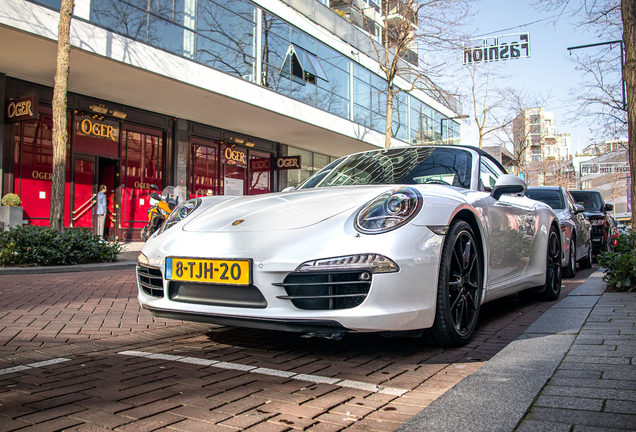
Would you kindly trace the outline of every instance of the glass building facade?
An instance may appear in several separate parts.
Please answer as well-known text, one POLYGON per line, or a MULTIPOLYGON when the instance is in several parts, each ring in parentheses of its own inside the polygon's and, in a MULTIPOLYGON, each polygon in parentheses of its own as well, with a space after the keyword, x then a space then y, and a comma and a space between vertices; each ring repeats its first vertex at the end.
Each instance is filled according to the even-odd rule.
MULTIPOLYGON (((333 114, 384 133, 386 121, 386 80, 275 15, 246 0, 92 0, 90 4, 90 22, 106 29, 244 79, 333 114)), ((401 92, 394 98, 392 132, 394 137, 411 144, 445 143, 458 144, 461 126, 409 93, 401 92)), ((59 10, 60 0, 32 0, 59 10)))

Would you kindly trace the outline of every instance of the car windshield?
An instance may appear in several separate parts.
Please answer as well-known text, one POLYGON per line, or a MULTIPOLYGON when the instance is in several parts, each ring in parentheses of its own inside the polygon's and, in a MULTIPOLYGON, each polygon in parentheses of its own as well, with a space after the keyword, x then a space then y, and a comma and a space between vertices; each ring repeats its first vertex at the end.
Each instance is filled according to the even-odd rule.
POLYGON ((470 189, 472 157, 470 152, 464 150, 452 148, 418 147, 408 147, 410 148, 392 149, 365 152, 344 157, 333 162, 300 185, 298 189, 347 185, 394 184, 437 184, 450 185, 470 189))
POLYGON ((561 210, 565 209, 565 204, 562 196, 558 190, 534 189, 528 189, 525 194, 528 198, 542 202, 557 210, 561 210))
POLYGON ((583 205, 585 207, 585 211, 590 212, 601 212, 603 204, 599 193, 595 192, 583 191, 570 191, 577 204, 583 205))

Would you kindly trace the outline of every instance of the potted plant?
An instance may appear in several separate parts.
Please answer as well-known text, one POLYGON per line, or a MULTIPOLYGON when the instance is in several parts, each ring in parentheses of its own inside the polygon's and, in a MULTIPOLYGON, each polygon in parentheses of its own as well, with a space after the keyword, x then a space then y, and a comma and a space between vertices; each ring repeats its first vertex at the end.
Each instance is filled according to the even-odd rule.
POLYGON ((5 230, 12 227, 23 225, 23 209, 21 206, 21 200, 17 194, 9 193, 4 196, 1 201, 2 205, 0 208, 0 221, 3 225, 5 230))

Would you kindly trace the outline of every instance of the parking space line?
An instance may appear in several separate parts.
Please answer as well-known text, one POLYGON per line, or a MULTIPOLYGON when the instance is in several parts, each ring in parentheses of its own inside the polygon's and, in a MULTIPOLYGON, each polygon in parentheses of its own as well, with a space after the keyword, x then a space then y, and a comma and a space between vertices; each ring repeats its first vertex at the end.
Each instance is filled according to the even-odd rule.
POLYGON ((64 358, 55 359, 22 365, 8 368, 0 369, 0 375, 8 374, 25 370, 42 367, 67 361, 70 361, 70 359, 64 358))
POLYGON ((310 374, 299 374, 292 372, 267 368, 261 368, 237 363, 225 362, 221 362, 190 357, 172 355, 148 353, 139 351, 122 351, 117 354, 155 359, 159 359, 221 368, 226 369, 239 370, 248 372, 282 377, 323 384, 330 384, 342 387, 353 388, 372 392, 397 396, 401 396, 408 392, 408 390, 381 386, 374 384, 328 377, 310 374))

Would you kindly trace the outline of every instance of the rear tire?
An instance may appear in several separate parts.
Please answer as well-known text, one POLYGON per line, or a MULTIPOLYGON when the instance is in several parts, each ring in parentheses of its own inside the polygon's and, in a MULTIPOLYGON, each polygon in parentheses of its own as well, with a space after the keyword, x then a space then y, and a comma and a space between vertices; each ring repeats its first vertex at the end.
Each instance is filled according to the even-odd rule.
POLYGON ((445 239, 441 256, 438 286, 436 315, 433 326, 425 332, 424 336, 428 342, 447 347, 456 347, 465 345, 469 340, 476 326, 481 303, 483 284, 483 260, 478 243, 469 224, 462 220, 458 220, 452 223, 445 239))
POLYGON ((562 255, 561 244, 559 234, 556 228, 552 226, 549 233, 548 240, 546 263, 546 279, 544 289, 539 294, 539 299, 546 301, 553 301, 558 299, 561 291, 562 279, 562 269, 561 265, 562 261, 562 255))
POLYGON ((577 263, 576 258, 576 246, 575 239, 571 239, 569 249, 569 260, 567 265, 564 271, 564 276, 568 278, 573 278, 576 273, 576 267, 577 263))

